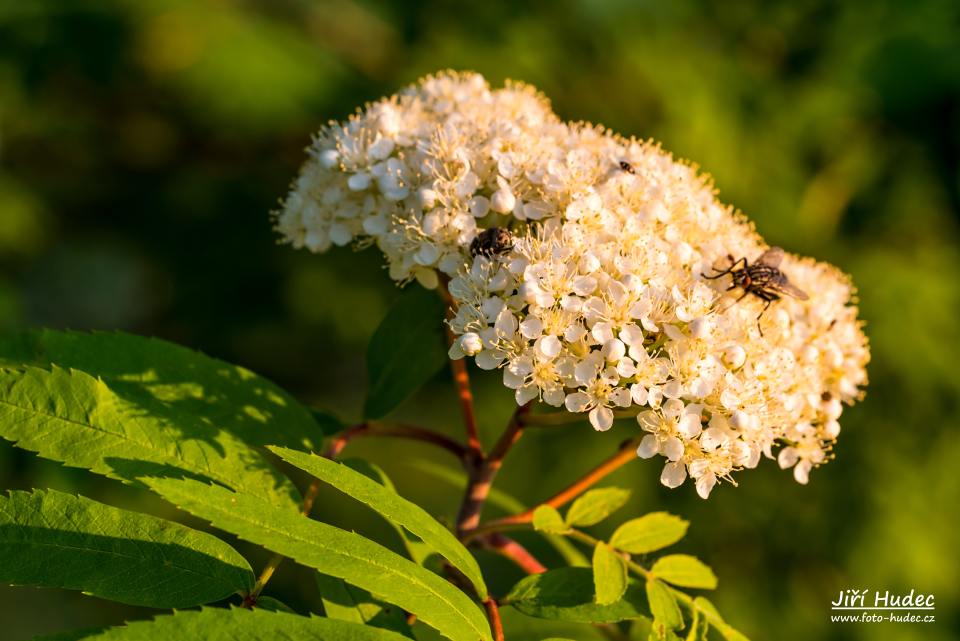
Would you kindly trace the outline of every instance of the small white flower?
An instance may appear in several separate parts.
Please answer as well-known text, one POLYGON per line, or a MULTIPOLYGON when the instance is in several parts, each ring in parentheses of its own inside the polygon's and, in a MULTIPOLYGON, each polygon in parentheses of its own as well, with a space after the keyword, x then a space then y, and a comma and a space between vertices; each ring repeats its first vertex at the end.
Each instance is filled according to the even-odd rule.
POLYGON ((509 189, 501 188, 492 195, 490 203, 491 208, 496 212, 504 214, 512 212, 516 203, 515 197, 509 189))
POLYGON ((483 345, 479 335, 473 332, 469 332, 460 336, 458 340, 464 354, 468 356, 472 356, 482 351, 483 345))
POLYGON ((687 472, 686 465, 680 461, 666 463, 662 471, 660 478, 661 483, 667 487, 672 488, 678 487, 687 479, 687 472))
POLYGON ((349 188, 353 191, 362 191, 368 189, 371 184, 372 178, 370 174, 366 172, 359 172, 350 176, 347 182, 349 188))
POLYGON ((589 413, 589 421, 594 428, 599 431, 606 431, 613 425, 614 415, 613 411, 605 407, 599 406, 592 409, 589 413))

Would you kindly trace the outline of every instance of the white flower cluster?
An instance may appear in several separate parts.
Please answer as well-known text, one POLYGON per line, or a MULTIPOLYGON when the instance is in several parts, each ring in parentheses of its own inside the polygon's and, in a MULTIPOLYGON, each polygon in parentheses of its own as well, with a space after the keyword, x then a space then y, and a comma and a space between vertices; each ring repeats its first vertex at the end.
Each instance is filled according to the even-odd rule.
POLYGON ((737 288, 728 293, 732 277, 703 278, 730 267, 732 258, 754 261, 767 247, 743 217, 717 201, 709 181, 653 144, 624 139, 594 126, 560 122, 545 99, 521 84, 492 91, 480 75, 448 73, 432 77, 321 133, 277 220, 278 229, 293 245, 321 252, 333 244, 376 243, 386 256, 393 279, 436 286, 442 273, 458 309, 449 324, 457 336, 450 357, 473 356, 479 368, 500 370, 520 405, 534 399, 574 412, 586 412, 595 430, 608 430, 618 414, 634 415, 644 433, 637 454, 666 458, 660 481, 673 488, 691 476, 701 497, 707 497, 719 479, 731 480, 732 471, 753 467, 779 444, 778 462, 804 484, 812 467, 824 462, 838 433, 842 406, 860 398, 869 355, 849 280, 831 265, 786 254, 779 268, 792 284, 811 294, 806 302, 784 295, 757 321, 765 303, 737 288), (483 229, 509 228, 513 245, 471 254, 469 245, 483 229))

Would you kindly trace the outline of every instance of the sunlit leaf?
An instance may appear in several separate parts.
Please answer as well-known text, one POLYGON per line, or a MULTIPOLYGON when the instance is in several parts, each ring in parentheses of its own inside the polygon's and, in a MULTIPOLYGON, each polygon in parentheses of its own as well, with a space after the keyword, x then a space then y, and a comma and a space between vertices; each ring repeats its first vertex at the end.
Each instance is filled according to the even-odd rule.
POLYGON ((651 612, 654 618, 654 627, 658 622, 670 629, 680 629, 683 625, 683 619, 674 595, 667 586, 655 579, 649 579, 646 583, 647 598, 651 612))
POLYGON ((320 442, 323 430, 308 410, 277 385, 246 369, 167 341, 118 332, 86 332, 37 330, 0 337, 0 366, 31 365, 47 369, 52 365, 79 370, 102 380, 117 397, 149 414, 175 419, 190 414, 209 431, 211 437, 224 430, 253 446, 270 444, 310 448, 320 442))
POLYGON ((596 598, 598 605, 609 605, 620 599, 627 589, 627 569, 624 560, 615 550, 605 543, 601 542, 595 546, 592 563, 596 598))
POLYGON ((226 531, 295 560, 302 564, 365 589, 417 616, 419 620, 435 628, 454 641, 491 640, 490 630, 483 611, 462 592, 443 579, 409 560, 366 538, 277 507, 264 499, 191 480, 190 479, 145 479, 151 488, 172 503, 226 531))
POLYGON ((574 501, 566 515, 566 523, 571 526, 580 527, 591 526, 603 520, 624 505, 630 497, 630 490, 614 487, 607 487, 590 490, 574 501))
POLYGON ((694 599, 694 604, 698 611, 704 616, 711 626, 715 629, 728 641, 750 641, 747 637, 737 630, 725 622, 723 618, 712 603, 704 597, 699 596, 694 599))
MULTIPOLYGON (((436 559, 437 552, 429 545, 398 523, 387 519, 387 522, 399 536, 409 557, 419 565, 424 566, 432 555, 436 559)), ((396 493, 396 487, 382 468, 364 459, 353 458, 351 459, 342 459, 342 463, 384 486, 389 490, 396 493)))
POLYGON ((696 606, 692 611, 692 619, 685 641, 708 641, 709 623, 707 619, 696 606))
POLYGON ((710 567, 691 555, 676 554, 662 557, 655 562, 651 569, 653 574, 664 581, 682 587, 708 589, 714 589, 717 585, 717 579, 710 567))
POLYGON ((227 544, 211 535, 159 518, 106 505, 86 498, 50 490, 31 492, 11 492, 8 497, 0 496, 0 583, 74 589, 103 598, 129 604, 162 608, 182 608, 213 602, 253 588, 254 576, 246 560, 227 544))
POLYGON ((48 370, 34 367, 18 369, 0 369, 0 436, 14 442, 18 447, 37 452, 40 456, 120 480, 131 481, 140 476, 187 476, 211 480, 293 509, 299 507, 300 497, 294 485, 271 466, 260 452, 244 443, 228 432, 217 429, 186 407, 138 403, 115 392, 105 381, 76 370, 64 370, 55 366, 48 370))
POLYGON ((320 456, 278 447, 270 447, 271 451, 287 462, 307 472, 373 509, 389 521, 400 525, 431 547, 465 575, 473 584, 482 600, 486 598, 487 590, 475 558, 452 533, 422 508, 401 496, 394 491, 343 464, 320 456))
POLYGON ((277 641, 281 639, 295 639, 305 641, 408 641, 405 637, 387 630, 338 620, 262 609, 232 609, 207 608, 200 610, 178 611, 171 615, 159 616, 151 620, 130 622, 126 625, 93 631, 61 634, 41 638, 34 641, 146 641, 196 640, 211 641, 277 641))
POLYGON ((534 511, 532 521, 532 525, 537 531, 554 534, 563 534, 570 530, 560 513, 553 507, 549 505, 540 505, 534 511))
POLYGON ((688 529, 689 523, 678 517, 665 512, 654 512, 626 522, 617 528, 610 540, 610 544, 617 549, 633 554, 642 554, 658 550, 673 544, 682 539, 688 529))
POLYGON ((376 599, 367 591, 347 583, 341 579, 316 572, 315 577, 325 615, 330 618, 353 622, 391 630, 399 633, 406 637, 414 638, 403 611, 396 607, 383 603, 376 599))
POLYGON ((525 615, 541 618, 584 623, 610 623, 638 618, 649 614, 643 584, 629 579, 624 596, 613 604, 603 605, 597 604, 592 569, 575 567, 554 570, 526 577, 515 585, 503 602, 512 606, 525 615))

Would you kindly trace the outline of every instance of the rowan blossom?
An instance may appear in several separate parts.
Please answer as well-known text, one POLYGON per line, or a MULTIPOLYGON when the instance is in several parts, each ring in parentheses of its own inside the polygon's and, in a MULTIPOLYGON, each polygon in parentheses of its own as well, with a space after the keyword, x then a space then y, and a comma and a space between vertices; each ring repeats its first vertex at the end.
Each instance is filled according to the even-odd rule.
POLYGON ((448 324, 457 338, 450 347, 450 358, 473 357, 480 369, 499 370, 520 405, 534 399, 570 412, 584 412, 595 430, 609 429, 618 413, 635 413, 641 438, 638 455, 665 459, 661 481, 672 488, 691 478, 704 499, 718 482, 778 451, 778 462, 804 484, 811 470, 828 459, 843 407, 861 398, 869 354, 849 278, 828 264, 786 253, 780 268, 793 284, 811 295, 805 302, 785 295, 757 321, 764 302, 750 295, 735 304, 730 278, 704 279, 742 256, 753 262, 768 246, 741 214, 719 202, 709 179, 652 143, 622 138, 597 126, 559 121, 546 99, 530 87, 513 82, 495 91, 477 74, 443 73, 371 105, 344 123, 332 123, 318 135, 275 223, 286 241, 319 253, 334 245, 377 246, 385 256, 391 278, 436 287, 443 278, 457 307, 448 324), (512 247, 473 256, 468 248, 478 232, 494 227, 511 230, 512 247))

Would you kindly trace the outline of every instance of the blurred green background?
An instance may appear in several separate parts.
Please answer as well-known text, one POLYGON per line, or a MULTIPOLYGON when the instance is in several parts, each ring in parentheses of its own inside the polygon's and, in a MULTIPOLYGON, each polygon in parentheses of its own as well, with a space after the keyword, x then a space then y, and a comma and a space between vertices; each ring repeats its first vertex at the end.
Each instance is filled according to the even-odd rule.
MULTIPOLYGON (((363 348, 396 292, 373 251, 316 256, 277 245, 268 216, 304 158, 303 148, 320 125, 440 68, 474 69, 498 84, 508 77, 532 82, 549 96, 562 118, 594 120, 626 134, 656 138, 677 155, 697 162, 715 177, 722 199, 746 211, 770 242, 833 262, 854 275, 873 348, 868 398, 845 414, 835 460, 802 487, 768 460, 701 502, 689 484, 673 492, 658 484, 659 464, 637 461, 613 479, 635 489, 629 513, 665 508, 693 520, 691 535, 679 546, 712 564, 722 580, 715 600, 728 619, 756 640, 925 639, 960 639, 960 438, 960 320, 960 5, 955 0, 651 2, 386 2, 221 1, 204 3, 149 0, 58 3, 8 0, 0 4, 0 328, 36 327, 119 329, 164 337, 250 367, 316 404, 356 419, 364 391, 363 348), (936 624, 830 624, 828 604, 845 587, 934 593, 936 624)), ((584 425, 526 435, 504 469, 499 483, 529 503, 545 498, 638 430, 626 421, 604 435, 584 425)), ((0 587, 0 619, 5 639, 150 615, 152 611, 123 607, 67 591, 0 587)), ((144 494, 1 446, 0 488, 15 489, 51 486, 171 517, 173 509, 144 494)), ((452 518, 459 490, 436 480, 424 462, 448 464, 432 452, 392 441, 350 447, 386 467, 403 493, 452 518)), ((400 415, 459 434, 449 375, 444 371, 400 415)), ((511 410, 512 397, 494 374, 476 375, 483 436, 492 440, 511 410)), ((304 612, 317 608, 308 573, 287 563, 266 591, 304 612)), ((318 514, 327 520, 384 536, 374 517, 331 495, 323 495, 318 514)), ((520 574, 500 559, 490 559, 495 590, 503 592, 520 574)), ((507 611, 508 639, 538 639, 526 618, 507 611)), ((589 629, 555 626, 543 629, 580 639, 597 639, 589 629)), ((532 536, 519 536, 550 564, 558 560, 532 536)), ((242 544, 258 566, 265 554, 242 544)))

